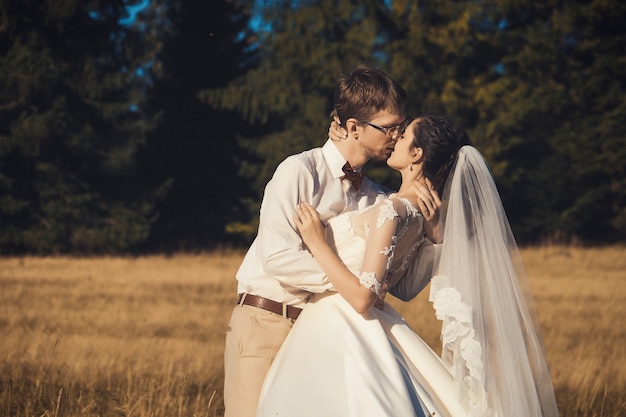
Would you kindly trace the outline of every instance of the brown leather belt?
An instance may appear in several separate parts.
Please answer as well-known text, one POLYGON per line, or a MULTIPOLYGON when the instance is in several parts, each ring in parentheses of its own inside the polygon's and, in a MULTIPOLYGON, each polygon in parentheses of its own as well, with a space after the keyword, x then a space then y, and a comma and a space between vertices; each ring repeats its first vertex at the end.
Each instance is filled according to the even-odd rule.
POLYGON ((281 315, 285 314, 287 318, 293 319, 293 320, 297 319, 302 310, 303 309, 289 305, 285 305, 282 303, 278 302, 262 297, 250 294, 239 294, 238 304, 241 304, 252 306, 281 315), (245 297, 242 302, 242 297, 245 297), (285 311, 282 310, 285 306, 285 311))

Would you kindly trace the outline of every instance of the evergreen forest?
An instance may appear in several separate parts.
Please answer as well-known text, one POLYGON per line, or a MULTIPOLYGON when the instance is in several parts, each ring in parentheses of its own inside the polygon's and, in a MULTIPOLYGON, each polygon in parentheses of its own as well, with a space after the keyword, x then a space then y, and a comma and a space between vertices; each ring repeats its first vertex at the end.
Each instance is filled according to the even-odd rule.
MULTIPOLYGON (((410 116, 429 111, 441 112, 460 122, 489 162, 518 242, 524 245, 558 242, 591 245, 626 242, 626 19, 626 3, 618 0, 71 0, 0 0, 0 254, 73 254, 78 255, 194 251, 226 246, 245 247, 254 238, 263 189, 279 162, 287 156, 326 142, 333 89, 338 76, 361 64, 384 69, 408 91, 410 116)), ((383 164, 371 163, 366 167, 369 177, 393 189, 400 178, 383 164)))

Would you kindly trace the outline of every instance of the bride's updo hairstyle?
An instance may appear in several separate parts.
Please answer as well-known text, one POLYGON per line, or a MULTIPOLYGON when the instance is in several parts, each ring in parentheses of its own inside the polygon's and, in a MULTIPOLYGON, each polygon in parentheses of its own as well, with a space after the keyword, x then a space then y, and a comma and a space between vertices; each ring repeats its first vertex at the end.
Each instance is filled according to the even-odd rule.
POLYGON ((435 187, 440 196, 442 194, 444 185, 450 171, 454 165, 458 151, 463 145, 470 145, 470 140, 464 128, 445 116, 436 114, 426 114, 418 117, 414 129, 414 146, 422 149, 424 156, 423 170, 424 176, 430 180, 435 187))

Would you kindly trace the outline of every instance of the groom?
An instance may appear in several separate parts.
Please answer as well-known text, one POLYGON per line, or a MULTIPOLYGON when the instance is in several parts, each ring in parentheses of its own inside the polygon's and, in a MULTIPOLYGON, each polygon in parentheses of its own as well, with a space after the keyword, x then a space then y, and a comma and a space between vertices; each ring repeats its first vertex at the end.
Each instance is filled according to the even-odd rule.
MULTIPOLYGON (((286 158, 278 167, 266 187, 260 211, 260 222, 257 236, 246 254, 237 274, 239 296, 227 329, 225 351, 225 384, 224 389, 225 417, 254 417, 263 380, 278 350, 311 294, 324 292, 332 286, 316 261, 303 245, 292 219, 299 202, 308 202, 318 211, 324 222, 344 212, 361 209, 370 206, 385 196, 386 191, 363 175, 361 168, 370 159, 385 160, 390 156, 406 122, 406 91, 381 70, 360 66, 338 82, 334 96, 334 108, 341 123, 347 130, 347 138, 337 141, 328 139, 324 145, 286 158)), ((413 266, 402 280, 388 292, 404 300, 412 299, 428 282, 431 277, 433 255, 432 244, 423 244, 413 266)))

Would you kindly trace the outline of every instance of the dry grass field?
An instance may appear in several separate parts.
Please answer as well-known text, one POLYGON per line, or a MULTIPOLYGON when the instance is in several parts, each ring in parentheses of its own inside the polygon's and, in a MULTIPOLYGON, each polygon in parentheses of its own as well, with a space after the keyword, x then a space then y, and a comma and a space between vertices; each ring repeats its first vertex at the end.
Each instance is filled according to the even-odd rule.
MULTIPOLYGON (((222 362, 224 331, 234 301, 236 289, 234 274, 242 257, 242 253, 225 251, 205 254, 127 258, 0 258, 0 416, 22 417, 127 416, 219 416, 223 414, 222 390, 223 372, 222 362)), ((522 253, 533 290, 549 358, 562 417, 618 417, 626 414, 626 247, 597 248, 555 247, 525 248, 522 253)), ((437 350, 439 326, 425 292, 410 303, 391 301, 423 338, 437 350)))

